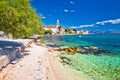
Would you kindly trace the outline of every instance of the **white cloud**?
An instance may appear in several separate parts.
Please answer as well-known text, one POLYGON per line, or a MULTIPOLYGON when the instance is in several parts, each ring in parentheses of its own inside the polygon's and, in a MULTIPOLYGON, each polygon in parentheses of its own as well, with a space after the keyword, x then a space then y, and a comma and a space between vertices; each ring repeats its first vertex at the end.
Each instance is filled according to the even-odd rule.
POLYGON ((68 12, 70 10, 65 9, 64 12, 68 12))
POLYGON ((79 28, 85 28, 90 27, 94 27, 94 24, 90 24, 88 25, 80 25, 79 28))
POLYGON ((70 12, 75 12, 75 10, 70 10, 70 12))
POLYGON ((69 27, 74 29, 78 28, 83 28, 94 27, 96 25, 94 24, 88 24, 90 25, 86 25, 74 26, 69 27))
POLYGON ((112 20, 108 20, 99 22, 96 22, 97 25, 105 25, 107 23, 116 24, 120 24, 120 19, 116 19, 112 20))
POLYGON ((46 17, 44 16, 40 17, 43 19, 46 19, 46 17))
POLYGON ((96 22, 97 25, 101 24, 99 25, 105 25, 105 23, 103 22, 96 22))
POLYGON ((79 27, 75 26, 71 26, 70 28, 71 28, 75 29, 79 27))
POLYGON ((73 5, 76 3, 73 1, 68 2, 73 5))
POLYGON ((64 9, 64 12, 71 12, 72 13, 76 11, 74 10, 72 10, 64 9))
POLYGON ((78 28, 82 28, 95 27, 99 27, 96 25, 104 25, 108 23, 113 24, 120 24, 120 18, 112 20, 100 21, 102 22, 97 22, 94 24, 90 24, 77 26, 72 26, 69 28, 77 29, 78 28))
POLYGON ((38 14, 40 15, 42 19, 46 19, 46 17, 42 14, 38 14))
POLYGON ((109 23, 114 24, 119 24, 120 23, 120 19, 116 19, 114 20, 108 20, 109 23))

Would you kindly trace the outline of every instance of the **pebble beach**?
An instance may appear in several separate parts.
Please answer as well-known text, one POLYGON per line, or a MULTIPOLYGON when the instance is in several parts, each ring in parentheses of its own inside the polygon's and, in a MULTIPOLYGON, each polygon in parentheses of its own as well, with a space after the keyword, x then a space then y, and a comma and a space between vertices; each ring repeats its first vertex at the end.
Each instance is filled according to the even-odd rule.
POLYGON ((44 45, 38 45, 34 43, 32 43, 29 47, 25 48, 25 52, 21 54, 23 55, 23 57, 19 59, 17 59, 13 61, 2 69, 0 72, 0 80, 73 80, 73 78, 74 76, 75 80, 81 80, 85 79, 80 76, 79 75, 80 73, 73 69, 69 68, 69 66, 65 65, 64 65, 60 62, 58 57, 56 56, 59 55, 55 53, 59 53, 55 51, 51 48, 44 45), (73 75, 73 71, 74 71, 74 75, 73 75), (79 76, 76 76, 77 75, 79 76))

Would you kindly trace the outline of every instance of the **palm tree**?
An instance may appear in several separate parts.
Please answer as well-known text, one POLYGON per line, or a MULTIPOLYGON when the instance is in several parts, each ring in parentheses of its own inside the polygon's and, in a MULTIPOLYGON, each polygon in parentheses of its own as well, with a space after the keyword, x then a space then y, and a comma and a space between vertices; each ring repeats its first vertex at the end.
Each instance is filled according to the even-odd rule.
POLYGON ((59 33, 58 31, 59 35, 62 28, 61 26, 58 26, 58 29, 59 33))

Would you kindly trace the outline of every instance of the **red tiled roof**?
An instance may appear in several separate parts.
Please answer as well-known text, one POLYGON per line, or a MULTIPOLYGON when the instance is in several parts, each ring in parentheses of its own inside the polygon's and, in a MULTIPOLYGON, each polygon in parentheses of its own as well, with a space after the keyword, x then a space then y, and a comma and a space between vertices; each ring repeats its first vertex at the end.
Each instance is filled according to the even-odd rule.
POLYGON ((83 30, 83 32, 88 32, 88 30, 83 30))
POLYGON ((50 25, 51 26, 47 26, 47 28, 56 28, 54 26, 50 25))

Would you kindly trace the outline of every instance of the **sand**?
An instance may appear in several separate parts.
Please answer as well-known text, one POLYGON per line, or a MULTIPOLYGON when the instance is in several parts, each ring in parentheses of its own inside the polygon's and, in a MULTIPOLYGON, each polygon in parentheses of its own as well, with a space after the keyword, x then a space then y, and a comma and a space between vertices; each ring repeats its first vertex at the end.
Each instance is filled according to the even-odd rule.
POLYGON ((81 75, 80 74, 80 73, 73 69, 69 68, 69 66, 61 64, 58 57, 57 56, 56 51, 52 50, 52 48, 49 48, 45 46, 41 46, 37 45, 34 43, 32 43, 31 46, 32 47, 26 48, 24 53, 23 54, 22 52, 23 56, 21 59, 14 61, 10 64, 9 64, 4 68, 0 72, 0 80, 85 80, 83 76, 81 75))

